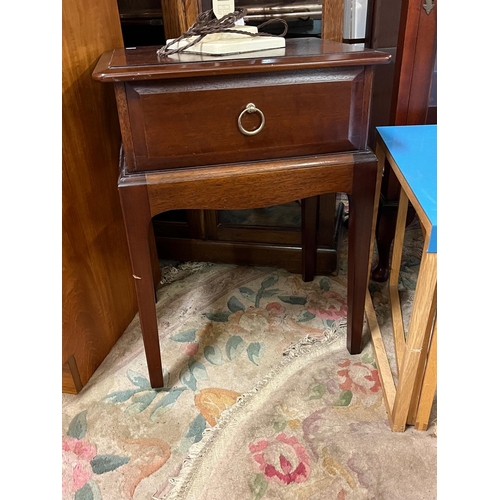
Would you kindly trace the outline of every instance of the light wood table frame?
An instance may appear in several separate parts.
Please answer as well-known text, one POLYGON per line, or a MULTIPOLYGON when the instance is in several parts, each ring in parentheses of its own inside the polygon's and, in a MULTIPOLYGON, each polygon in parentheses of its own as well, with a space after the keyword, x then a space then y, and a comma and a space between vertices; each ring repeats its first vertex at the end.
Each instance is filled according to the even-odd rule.
POLYGON ((403 432, 407 425, 414 425, 416 429, 426 431, 437 386, 437 260, 436 157, 436 126, 419 126, 382 127, 376 128, 379 134, 376 152, 379 164, 379 172, 387 163, 395 174, 401 186, 389 281, 388 283, 397 371, 397 383, 394 379, 370 294, 367 291, 365 311, 383 390, 385 403, 392 431, 403 432), (405 335, 398 285, 407 213, 409 201, 413 206, 420 221, 424 237, 424 244, 413 304, 407 334, 405 335))

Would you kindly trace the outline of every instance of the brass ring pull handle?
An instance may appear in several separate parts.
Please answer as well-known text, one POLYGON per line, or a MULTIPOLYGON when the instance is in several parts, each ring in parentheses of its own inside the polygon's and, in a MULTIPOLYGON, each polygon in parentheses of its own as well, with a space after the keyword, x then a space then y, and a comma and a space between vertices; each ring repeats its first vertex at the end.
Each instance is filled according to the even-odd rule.
POLYGON ((263 113, 252 103, 248 103, 246 107, 240 114, 238 118, 238 126, 240 131, 245 135, 251 136, 255 135, 261 131, 264 126, 265 122, 265 118, 263 113), (260 114, 261 119, 261 123, 259 127, 253 131, 249 131, 244 128, 241 122, 243 115, 248 112, 249 113, 254 113, 256 112, 260 114))

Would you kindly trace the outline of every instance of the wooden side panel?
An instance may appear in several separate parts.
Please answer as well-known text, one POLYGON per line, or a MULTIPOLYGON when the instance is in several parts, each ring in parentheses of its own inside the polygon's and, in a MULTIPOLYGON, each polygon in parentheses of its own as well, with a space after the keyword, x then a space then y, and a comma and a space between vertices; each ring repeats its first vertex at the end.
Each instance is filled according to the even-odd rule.
POLYGON ((391 124, 398 125, 412 125, 425 123, 429 104, 429 98, 435 61, 437 44, 437 2, 428 14, 423 7, 423 3, 419 0, 403 0, 401 12, 400 29, 398 40, 394 87, 391 114, 391 124))
POLYGON ((62 344, 63 392, 76 392, 86 383, 128 325, 136 311, 136 303, 117 189, 120 135, 112 86, 93 81, 91 75, 95 65, 102 52, 123 45, 116 0, 63 0, 63 87, 62 100, 63 118, 62 131, 63 153, 62 177, 63 189, 62 212, 63 226, 62 245, 63 291, 62 344))
POLYGON ((323 0, 322 29, 322 38, 325 39, 342 43, 343 39, 343 28, 344 6, 344 0, 323 0))
POLYGON ((193 25, 198 14, 198 0, 162 0, 163 19, 165 35, 166 39, 172 38, 176 38, 186 31, 190 27, 193 25))
POLYGON ((375 127, 390 125, 391 104, 395 71, 396 49, 397 44, 402 0, 370 0, 367 27, 366 47, 390 53, 392 57, 390 64, 374 66, 374 74, 368 145, 375 151, 376 145, 376 132, 375 127))

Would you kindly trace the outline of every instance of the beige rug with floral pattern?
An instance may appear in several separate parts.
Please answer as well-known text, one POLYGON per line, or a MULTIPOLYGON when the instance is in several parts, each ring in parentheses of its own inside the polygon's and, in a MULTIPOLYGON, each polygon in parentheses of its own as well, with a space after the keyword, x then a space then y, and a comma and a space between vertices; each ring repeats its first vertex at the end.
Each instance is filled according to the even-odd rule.
MULTIPOLYGON (((79 396, 63 395, 62 464, 63 499, 87 500, 152 499, 294 499, 436 499, 436 458, 435 409, 427 432, 408 429, 403 433, 392 433, 388 426, 378 375, 369 340, 361 355, 352 356, 345 350, 346 268, 344 252, 338 276, 319 276, 309 283, 281 269, 245 267, 217 264, 187 264, 165 270, 165 283, 158 291, 158 317, 166 384, 165 390, 152 390, 149 385, 138 317, 131 324, 79 396)), ((421 249, 421 235, 417 224, 407 232, 401 277, 401 294, 405 318, 409 315, 421 249)), ((392 352, 389 330, 390 319, 385 285, 371 284, 371 290, 388 350, 392 352)))

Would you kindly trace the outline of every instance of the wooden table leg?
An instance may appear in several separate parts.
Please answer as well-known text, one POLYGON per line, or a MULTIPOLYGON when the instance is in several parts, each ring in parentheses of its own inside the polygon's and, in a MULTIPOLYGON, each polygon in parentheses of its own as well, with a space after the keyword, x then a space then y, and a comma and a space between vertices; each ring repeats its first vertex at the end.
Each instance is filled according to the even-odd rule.
POLYGON ((356 163, 354 167, 352 189, 349 200, 348 258, 348 270, 347 301, 348 307, 347 330, 347 349, 352 354, 359 354, 362 349, 362 336, 364 321, 365 300, 368 283, 371 258, 370 252, 372 248, 371 242, 373 218, 373 212, 375 204, 375 194, 377 183, 378 164, 375 158, 372 162, 356 163))
POLYGON ((436 318, 432 335, 430 347, 427 359, 427 363, 421 391, 415 425, 416 430, 427 430, 431 410, 437 385, 437 318, 436 318))
POLYGON ((424 346, 424 339, 430 317, 434 315, 433 300, 437 284, 437 254, 426 252, 429 242, 429 235, 426 235, 424 247, 410 321, 403 360, 398 382, 396 397, 394 405, 392 431, 401 432, 405 430, 417 373, 423 349, 427 350, 427 346, 424 346))
POLYGON ((164 387, 157 322, 154 277, 151 260, 151 251, 149 241, 151 218, 147 188, 145 185, 129 185, 131 186, 120 187, 119 191, 126 232, 139 311, 143 339, 150 381, 152 389, 164 387))
POLYGON ((423 346, 415 377, 413 392, 407 418, 407 424, 411 426, 415 424, 421 394, 424 375, 430 347, 430 341, 434 325, 436 315, 437 303, 437 290, 435 290, 429 315, 423 338, 423 346))
POLYGON ((399 281, 400 271, 404 241, 408 203, 408 198, 404 190, 401 189, 400 193, 396 224, 396 232, 394 236, 393 250, 390 262, 389 287, 389 292, 393 330, 393 334, 396 359, 396 364, 398 376, 400 372, 404 355, 405 345, 405 338, 403 320, 399 292, 399 281))
POLYGON ((318 218, 319 196, 312 197, 301 199, 301 213, 302 235, 302 277, 303 281, 308 282, 314 279, 316 269, 317 251, 317 234, 318 218))

